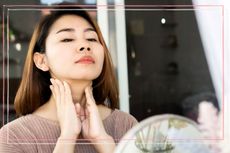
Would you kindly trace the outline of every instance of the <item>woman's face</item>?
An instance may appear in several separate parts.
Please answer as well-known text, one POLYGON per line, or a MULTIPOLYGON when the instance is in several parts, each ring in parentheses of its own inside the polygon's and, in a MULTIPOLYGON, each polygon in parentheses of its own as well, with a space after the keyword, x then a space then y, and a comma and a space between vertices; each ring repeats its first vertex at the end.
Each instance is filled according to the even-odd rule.
POLYGON ((45 54, 51 76, 57 78, 67 80, 76 80, 74 79, 83 80, 93 80, 97 78, 100 74, 102 70, 104 59, 104 49, 102 45, 99 41, 98 35, 94 30, 92 26, 88 22, 88 21, 81 17, 74 15, 64 15, 55 21, 51 28, 48 36, 46 40, 46 47, 45 54))

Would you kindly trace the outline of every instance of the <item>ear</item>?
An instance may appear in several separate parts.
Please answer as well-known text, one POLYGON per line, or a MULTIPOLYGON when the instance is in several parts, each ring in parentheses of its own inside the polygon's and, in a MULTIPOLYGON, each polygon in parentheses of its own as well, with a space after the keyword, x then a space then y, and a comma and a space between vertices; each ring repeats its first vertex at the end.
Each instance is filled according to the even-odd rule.
POLYGON ((33 56, 33 60, 37 68, 43 71, 48 71, 49 69, 48 63, 46 57, 46 55, 44 54, 40 54, 42 53, 35 52, 33 56))

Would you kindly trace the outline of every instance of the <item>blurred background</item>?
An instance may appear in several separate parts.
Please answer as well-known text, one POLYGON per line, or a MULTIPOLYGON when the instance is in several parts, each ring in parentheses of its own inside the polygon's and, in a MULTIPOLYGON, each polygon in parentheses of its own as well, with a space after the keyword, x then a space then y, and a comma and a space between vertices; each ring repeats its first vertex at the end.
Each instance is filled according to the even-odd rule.
MULTIPOLYGON (((38 9, 34 6, 29 6, 23 7, 18 5, 24 5, 51 6, 59 3, 68 2, 76 4, 85 5, 94 19, 98 21, 107 44, 112 56, 119 84, 120 98, 120 109, 130 113, 140 121, 150 116, 168 113, 186 116, 184 103, 186 98, 195 95, 202 93, 210 93, 215 95, 214 85, 211 75, 201 38, 192 1, 188 0, 127 0, 123 1, 109 0, 98 1, 94 0, 19 0, 1 0, 1 12, 3 12, 3 5, 16 5, 5 10, 5 15, 1 17, 1 26, 7 32, 7 15, 9 31, 4 35, 6 39, 8 33, 9 46, 7 51, 7 44, 5 39, 5 50, 0 53, 1 74, 0 77, 0 97, 3 101, 0 105, 0 114, 4 114, 0 119, 0 127, 15 118, 15 114, 13 104, 14 99, 21 77, 26 53, 27 53, 28 46, 34 27, 41 16, 46 14, 47 10, 38 9), (183 7, 177 5, 184 5, 183 7), (3 26, 3 20, 5 21, 3 26)), ((195 104, 186 104, 186 110, 194 111, 195 104)), ((221 34, 221 27, 216 31, 221 34)), ((221 44, 221 38, 216 43, 221 44)), ((0 35, 2 41, 2 32, 0 35)), ((2 48, 3 42, 0 46, 2 48)))

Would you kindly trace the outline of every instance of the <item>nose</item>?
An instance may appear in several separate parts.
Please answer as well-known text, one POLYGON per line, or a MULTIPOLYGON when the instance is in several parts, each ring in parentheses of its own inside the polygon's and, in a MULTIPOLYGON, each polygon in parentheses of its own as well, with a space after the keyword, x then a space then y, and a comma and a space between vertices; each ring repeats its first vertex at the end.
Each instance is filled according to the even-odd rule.
POLYGON ((86 51, 91 51, 91 49, 88 45, 88 47, 82 47, 78 50, 81 51, 83 51, 88 50, 86 51))
POLYGON ((91 46, 90 48, 89 42, 88 42, 84 40, 80 41, 79 40, 78 49, 77 47, 78 52, 92 51, 91 50, 91 46))

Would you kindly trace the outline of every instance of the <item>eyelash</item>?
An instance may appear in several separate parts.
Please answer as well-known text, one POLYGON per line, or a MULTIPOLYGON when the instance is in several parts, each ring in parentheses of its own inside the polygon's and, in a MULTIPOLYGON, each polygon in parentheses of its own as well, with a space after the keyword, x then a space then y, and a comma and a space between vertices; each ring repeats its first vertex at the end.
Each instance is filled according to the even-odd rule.
POLYGON ((93 38, 90 38, 86 40, 93 42, 97 42, 97 39, 93 38))
MULTIPOLYGON (((73 41, 75 39, 70 39, 67 38, 62 40, 60 41, 65 43, 73 41)), ((87 40, 91 42, 97 42, 97 39, 93 38, 88 38, 87 40)))
POLYGON ((61 42, 70 42, 74 40, 75 39, 65 39, 61 40, 61 42))

